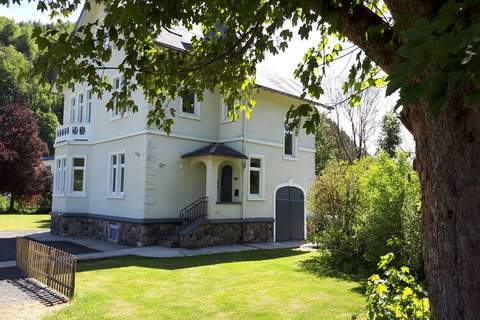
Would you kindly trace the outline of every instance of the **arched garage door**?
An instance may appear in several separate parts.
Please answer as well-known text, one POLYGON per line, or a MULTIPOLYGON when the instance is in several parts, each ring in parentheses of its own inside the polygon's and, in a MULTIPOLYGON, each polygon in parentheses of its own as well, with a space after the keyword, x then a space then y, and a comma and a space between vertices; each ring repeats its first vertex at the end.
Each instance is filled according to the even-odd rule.
POLYGON ((276 220, 275 218, 276 241, 300 240, 304 240, 304 194, 299 188, 293 187, 282 187, 276 191, 276 220))

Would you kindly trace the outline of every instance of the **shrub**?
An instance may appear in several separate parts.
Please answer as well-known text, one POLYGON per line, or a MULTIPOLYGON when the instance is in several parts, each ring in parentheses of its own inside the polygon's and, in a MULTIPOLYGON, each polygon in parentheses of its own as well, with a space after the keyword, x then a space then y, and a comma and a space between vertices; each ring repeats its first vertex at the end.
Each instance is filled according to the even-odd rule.
POLYGON ((371 162, 366 172, 361 178, 359 182, 362 193, 362 206, 364 219, 359 232, 365 247, 364 257, 372 269, 381 256, 393 249, 401 264, 409 265, 417 272, 422 269, 420 230, 420 186, 418 177, 407 161, 405 154, 399 153, 395 159, 391 159, 386 153, 381 153, 375 160, 371 162), (389 239, 398 239, 397 244, 402 244, 388 248, 387 243, 389 239))
POLYGON ((313 215, 310 223, 315 224, 315 230, 311 238, 320 248, 327 251, 330 263, 346 272, 360 273, 374 271, 378 258, 393 249, 386 247, 387 239, 397 238, 404 245, 395 247, 395 253, 403 263, 407 263, 413 267, 415 271, 422 269, 419 218, 418 210, 420 201, 418 177, 409 164, 404 154, 398 154, 396 158, 392 159, 382 152, 376 158, 370 157, 359 160, 350 165, 344 162, 330 164, 316 180, 309 192, 307 203, 309 210, 313 215))
POLYGON ((409 319, 428 320, 430 317, 429 302, 426 291, 416 282, 415 278, 411 275, 409 267, 403 266, 398 269, 393 266, 393 261, 395 257, 393 252, 381 257, 378 267, 382 272, 383 279, 378 273, 373 275, 368 279, 367 290, 367 306, 370 320, 409 319))
POLYGON ((312 240, 322 249, 327 250, 330 254, 329 259, 332 265, 348 272, 357 272, 363 260, 364 245, 360 242, 358 228, 362 219, 361 213, 363 213, 359 180, 369 162, 366 160, 356 165, 349 165, 345 162, 332 163, 325 169, 323 174, 316 180, 310 190, 307 202, 310 212, 314 213, 312 221, 316 226, 312 240))

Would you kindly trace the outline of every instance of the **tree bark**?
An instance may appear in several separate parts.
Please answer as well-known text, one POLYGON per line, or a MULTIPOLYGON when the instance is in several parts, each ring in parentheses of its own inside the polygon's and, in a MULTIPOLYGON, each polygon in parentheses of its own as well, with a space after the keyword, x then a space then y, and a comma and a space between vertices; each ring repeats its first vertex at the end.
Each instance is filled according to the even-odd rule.
POLYGON ((413 134, 416 144, 416 156, 415 165, 421 179, 423 219, 422 223, 424 246, 425 272, 433 319, 462 319, 473 320, 480 319, 480 107, 466 108, 461 100, 465 92, 458 90, 450 99, 446 107, 436 119, 432 117, 425 103, 418 103, 402 110, 401 120, 413 134))

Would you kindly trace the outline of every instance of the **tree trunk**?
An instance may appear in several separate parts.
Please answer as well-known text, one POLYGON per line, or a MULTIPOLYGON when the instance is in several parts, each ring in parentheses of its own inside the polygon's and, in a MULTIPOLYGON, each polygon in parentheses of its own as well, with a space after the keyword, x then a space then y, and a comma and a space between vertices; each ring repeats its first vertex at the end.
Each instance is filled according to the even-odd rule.
POLYGON ((12 194, 11 193, 10 197, 9 212, 14 212, 15 208, 14 210, 14 195, 12 194))
POLYGON ((402 110, 402 121, 413 134, 416 142, 416 155, 415 166, 421 179, 423 219, 422 223, 424 246, 425 271, 433 319, 462 319, 475 320, 480 319, 480 107, 467 109, 463 104, 461 95, 459 91, 435 120, 424 103, 418 103, 402 110))

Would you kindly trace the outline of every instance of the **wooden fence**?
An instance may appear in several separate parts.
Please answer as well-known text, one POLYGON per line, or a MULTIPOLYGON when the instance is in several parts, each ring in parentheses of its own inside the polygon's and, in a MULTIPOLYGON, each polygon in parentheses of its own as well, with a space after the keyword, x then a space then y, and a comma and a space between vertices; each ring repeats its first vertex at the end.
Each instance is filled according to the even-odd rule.
POLYGON ((69 253, 41 243, 24 238, 17 237, 16 242, 16 266, 30 277, 35 279, 43 283, 52 289, 62 294, 70 299, 73 297, 75 284, 76 261, 76 257, 69 253))

